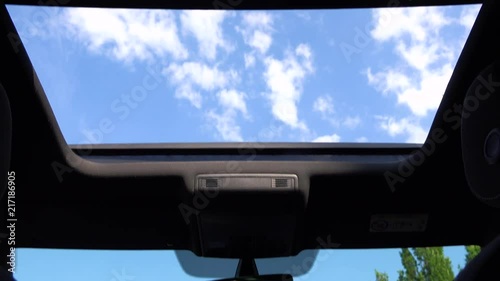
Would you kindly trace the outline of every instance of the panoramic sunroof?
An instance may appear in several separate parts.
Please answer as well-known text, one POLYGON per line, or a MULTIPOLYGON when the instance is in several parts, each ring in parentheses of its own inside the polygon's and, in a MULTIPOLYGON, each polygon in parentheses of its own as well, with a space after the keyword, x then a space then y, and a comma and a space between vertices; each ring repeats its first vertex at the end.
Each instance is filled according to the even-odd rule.
POLYGON ((66 141, 70 144, 130 143, 227 142, 255 141, 272 142, 366 142, 423 143, 459 55, 481 5, 378 9, 243 11, 151 10, 41 7, 8 5, 8 9, 41 82, 66 141))

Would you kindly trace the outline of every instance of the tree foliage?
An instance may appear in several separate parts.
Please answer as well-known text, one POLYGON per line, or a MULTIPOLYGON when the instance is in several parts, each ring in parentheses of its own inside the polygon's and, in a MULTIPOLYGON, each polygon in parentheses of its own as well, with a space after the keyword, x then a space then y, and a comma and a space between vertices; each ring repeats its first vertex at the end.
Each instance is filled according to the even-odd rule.
MULTIPOLYGON (((443 247, 433 247, 431 248, 403 248, 400 252, 401 262, 403 267, 404 268, 398 271, 398 281, 452 281, 454 278, 454 273, 452 269, 452 263, 449 257, 445 255, 443 247)), ((480 251, 480 246, 466 246, 465 264, 471 261, 480 251)), ((387 273, 375 270, 376 281, 389 281, 389 277, 387 273)))
POLYGON ((375 272, 376 276, 376 281, 389 281, 389 278, 387 273, 380 272, 376 270, 375 272))
POLYGON ((466 264, 470 262, 474 257, 478 255, 481 249, 479 246, 472 245, 470 246, 466 246, 466 253, 465 262, 466 264))

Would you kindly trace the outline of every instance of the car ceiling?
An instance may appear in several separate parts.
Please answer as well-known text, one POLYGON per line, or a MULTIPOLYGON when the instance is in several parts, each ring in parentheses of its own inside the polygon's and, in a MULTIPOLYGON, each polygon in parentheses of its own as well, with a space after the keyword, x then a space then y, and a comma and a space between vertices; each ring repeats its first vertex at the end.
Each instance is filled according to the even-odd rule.
MULTIPOLYGON (((349 249, 484 244, 500 231, 500 211, 476 199, 470 189, 464 173, 460 131, 443 119, 444 113, 455 104, 461 104, 469 86, 479 72, 499 57, 500 6, 492 1, 484 4, 454 71, 431 129, 447 139, 441 143, 430 135, 424 146, 432 150, 420 164, 411 166, 401 181, 391 188, 387 181, 387 173, 400 174, 406 159, 421 150, 420 146, 390 144, 341 144, 263 143, 175 144, 67 146, 43 90, 24 48, 15 39, 16 31, 4 6, 0 8, 1 81, 10 99, 13 119, 13 141, 11 168, 17 175, 16 203, 17 207, 16 247, 76 249, 187 249, 203 256, 198 226, 186 222, 178 207, 183 204, 193 205, 196 175, 228 172, 228 163, 237 167, 230 172, 246 174, 293 174, 298 176, 300 196, 293 200, 273 194, 247 193, 223 196, 203 205, 201 212, 230 213, 236 209, 248 215, 255 213, 259 217, 288 211, 299 218, 293 238, 292 254, 318 247, 318 239, 331 239, 337 248, 349 249), (378 214, 391 215, 427 215, 426 231, 400 232, 370 232, 371 217, 378 214), (233 200, 242 204, 236 207, 233 200)), ((243 1, 234 9, 284 9, 385 7, 393 3, 386 1, 243 1)), ((73 0, 57 2, 62 6, 193 9, 211 9, 215 6, 209 1, 163 1, 73 0)), ((441 5, 476 3, 481 1, 413 1, 397 1, 398 6, 441 5)), ((4 1, 8 4, 40 5, 39 0, 4 1)))

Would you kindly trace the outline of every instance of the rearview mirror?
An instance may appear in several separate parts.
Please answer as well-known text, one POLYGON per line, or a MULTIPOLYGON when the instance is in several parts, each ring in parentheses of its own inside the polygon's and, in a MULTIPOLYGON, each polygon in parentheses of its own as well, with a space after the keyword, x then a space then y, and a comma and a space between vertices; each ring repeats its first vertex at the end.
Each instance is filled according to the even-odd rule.
MULTIPOLYGON (((225 278, 228 276, 235 276, 235 270, 238 264, 238 259, 214 258, 196 256, 192 251, 182 251, 178 250, 174 252, 180 264, 185 273, 194 277, 207 279, 225 278)), ((283 274, 284 273, 292 274, 296 277, 307 274, 313 266, 319 250, 305 250, 301 252, 296 256, 275 258, 264 258, 254 259, 259 270, 260 276, 267 275, 283 274), (299 270, 292 270, 299 267, 299 270)))
POLYGON ((251 276, 241 277, 234 277, 225 279, 213 280, 216 281, 293 281, 293 276, 288 274, 272 274, 268 275, 251 276))

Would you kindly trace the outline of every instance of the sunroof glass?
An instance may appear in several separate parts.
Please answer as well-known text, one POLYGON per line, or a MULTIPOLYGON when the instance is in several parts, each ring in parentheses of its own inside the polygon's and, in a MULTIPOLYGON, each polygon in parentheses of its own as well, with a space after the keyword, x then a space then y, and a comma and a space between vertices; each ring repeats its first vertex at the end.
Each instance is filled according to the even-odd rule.
POLYGON ((481 5, 404 8, 366 9, 247 11, 151 10, 41 7, 9 5, 8 9, 45 91, 65 139, 70 144, 131 143, 226 142, 261 141, 266 142, 348 142, 423 143, 463 46, 481 5))

